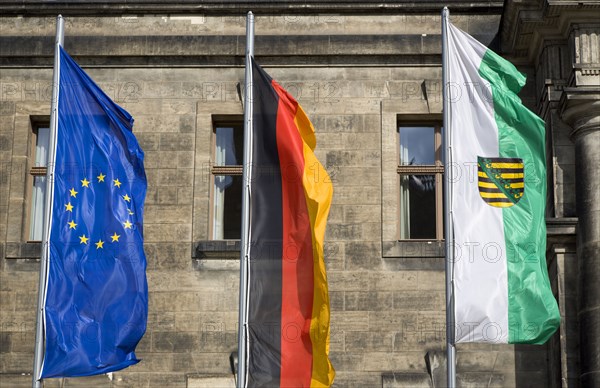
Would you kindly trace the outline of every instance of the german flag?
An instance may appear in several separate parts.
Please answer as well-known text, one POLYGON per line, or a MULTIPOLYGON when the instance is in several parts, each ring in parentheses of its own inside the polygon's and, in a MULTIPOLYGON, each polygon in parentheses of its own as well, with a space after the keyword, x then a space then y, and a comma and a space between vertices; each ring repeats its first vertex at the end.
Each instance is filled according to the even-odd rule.
POLYGON ((314 128, 297 101, 252 60, 253 87, 253 109, 250 224, 250 260, 248 270, 248 317, 247 387, 329 387, 333 381, 335 372, 328 358, 330 333, 329 326, 330 312, 323 246, 325 231, 333 190, 328 175, 313 153, 316 143, 314 128))

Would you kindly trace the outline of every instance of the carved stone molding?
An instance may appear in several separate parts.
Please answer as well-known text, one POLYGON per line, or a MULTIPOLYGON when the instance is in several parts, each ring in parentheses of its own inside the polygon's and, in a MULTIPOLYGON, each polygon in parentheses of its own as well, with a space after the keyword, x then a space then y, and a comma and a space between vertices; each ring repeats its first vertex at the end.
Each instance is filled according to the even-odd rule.
POLYGON ((562 112, 561 116, 563 121, 573 128, 573 132, 569 136, 574 139, 590 131, 596 131, 600 130, 600 87, 588 89, 570 87, 565 89, 561 100, 562 112))
POLYGON ((524 0, 520 1, 508 0, 506 4, 501 27, 501 51, 517 64, 534 63, 539 62, 541 53, 545 46, 544 42, 551 40, 566 42, 572 30, 572 25, 598 25, 598 19, 596 15, 600 12, 600 3, 596 1, 560 1, 538 0, 524 0))

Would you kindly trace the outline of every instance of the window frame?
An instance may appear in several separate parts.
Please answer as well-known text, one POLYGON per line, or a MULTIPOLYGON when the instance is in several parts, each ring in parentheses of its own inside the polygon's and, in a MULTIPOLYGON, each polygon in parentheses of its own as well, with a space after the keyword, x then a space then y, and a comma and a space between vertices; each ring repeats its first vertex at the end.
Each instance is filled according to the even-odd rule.
MULTIPOLYGON (((43 237, 41 235, 39 240, 33 238, 31 230, 33 211, 33 195, 35 176, 47 176, 47 159, 44 166, 36 166, 36 157, 38 133, 40 128, 48 128, 50 131, 50 118, 46 116, 32 116, 30 120, 30 137, 28 147, 28 159, 25 196, 25 203, 26 203, 24 215, 25 219, 23 232, 25 241, 29 243, 40 243, 43 237)), ((42 213, 45 213, 45 197, 42 202, 42 213)))
POLYGON ((396 188, 399 188, 401 183, 401 176, 406 175, 435 175, 435 212, 436 216, 435 223, 435 237, 423 239, 409 238, 401 238, 401 224, 402 216, 400 202, 400 193, 398 190, 397 199, 398 205, 396 211, 397 215, 396 234, 397 241, 444 241, 444 207, 443 200, 444 170, 442 146, 442 136, 443 124, 442 120, 434 119, 420 120, 404 119, 399 115, 396 125, 396 158, 397 164, 396 168, 397 182, 396 188), (402 165, 400 153, 400 127, 434 127, 434 165, 402 165))
MULTIPOLYGON (((211 145, 210 176, 209 214, 208 236, 210 241, 234 241, 240 239, 215 239, 215 202, 216 198, 215 189, 215 176, 243 176, 243 163, 238 165, 230 165, 216 166, 216 128, 226 128, 230 127, 235 129, 237 128, 241 129, 243 135, 244 122, 243 115, 235 114, 229 115, 212 115, 211 145)), ((239 221, 241 224, 241 216, 239 221)))

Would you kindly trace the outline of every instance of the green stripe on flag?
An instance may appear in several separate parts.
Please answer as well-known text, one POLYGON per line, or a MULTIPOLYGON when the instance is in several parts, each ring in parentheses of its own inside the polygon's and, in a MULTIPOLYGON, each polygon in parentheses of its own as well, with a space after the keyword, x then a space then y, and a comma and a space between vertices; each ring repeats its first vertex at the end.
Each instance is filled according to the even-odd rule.
POLYGON ((483 57, 479 72, 480 76, 491 84, 494 110, 499 136, 499 156, 507 158, 522 158, 524 165, 525 194, 515 206, 501 209, 503 213, 508 276, 508 305, 509 343, 524 343, 541 344, 546 342, 557 329, 560 319, 557 303, 551 291, 545 258, 546 244, 545 210, 546 190, 545 146, 545 127, 543 121, 523 105, 517 94, 525 83, 525 77, 513 65, 488 49, 483 57))

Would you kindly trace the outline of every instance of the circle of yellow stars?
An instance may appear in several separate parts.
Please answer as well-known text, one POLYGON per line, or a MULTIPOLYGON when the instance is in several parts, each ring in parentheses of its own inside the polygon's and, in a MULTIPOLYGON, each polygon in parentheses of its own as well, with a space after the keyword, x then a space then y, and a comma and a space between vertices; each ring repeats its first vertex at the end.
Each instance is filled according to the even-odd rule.
MULTIPOLYGON (((120 195, 120 196, 127 204, 128 215, 133 215, 134 213, 130 207, 132 198, 128 194, 120 195)), ((81 184, 81 188, 78 190, 89 189, 92 182, 85 177, 80 180, 81 184)), ((90 238, 83 233, 79 238, 80 244, 89 245, 90 243, 90 238)), ((72 214, 75 207, 70 200, 64 205, 65 209, 65 212, 70 212, 72 214)), ((118 243, 121 236, 115 232, 109 237, 112 243, 118 243)), ((69 197, 76 199, 79 193, 74 186, 69 191, 69 197)), ((101 172, 96 178, 98 183, 106 183, 106 175, 101 172)), ((73 219, 67 223, 69 230, 76 230, 78 225, 73 219)), ((97 242, 93 242, 97 249, 103 249, 106 241, 99 239, 97 242)), ((113 187, 120 189, 121 187, 122 183, 118 178, 112 180, 113 187)), ((126 221, 122 223, 125 229, 132 229, 133 225, 128 218, 126 221)))

